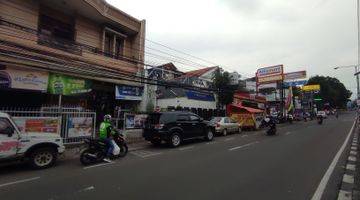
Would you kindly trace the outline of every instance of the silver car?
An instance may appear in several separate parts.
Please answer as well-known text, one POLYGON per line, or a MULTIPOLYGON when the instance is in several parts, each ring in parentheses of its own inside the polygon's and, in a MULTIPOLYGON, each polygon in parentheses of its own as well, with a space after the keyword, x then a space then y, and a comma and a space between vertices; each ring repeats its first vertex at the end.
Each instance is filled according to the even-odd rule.
POLYGON ((215 131, 217 134, 221 134, 225 136, 229 133, 240 133, 241 131, 241 127, 239 123, 232 119, 228 117, 215 117, 210 120, 210 126, 213 126, 215 131))

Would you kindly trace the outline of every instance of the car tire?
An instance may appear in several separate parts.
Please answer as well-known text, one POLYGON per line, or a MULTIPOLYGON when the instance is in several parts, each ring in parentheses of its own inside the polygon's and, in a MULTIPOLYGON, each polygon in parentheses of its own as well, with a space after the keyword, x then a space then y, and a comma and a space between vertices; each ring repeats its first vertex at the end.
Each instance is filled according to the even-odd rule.
POLYGON ((151 142, 154 146, 160 146, 162 142, 161 140, 157 139, 152 139, 151 142))
POLYGON ((207 129, 206 131, 205 140, 210 141, 212 141, 214 137, 214 131, 211 129, 207 129))
POLYGON ((227 136, 228 132, 227 129, 224 129, 222 134, 223 136, 227 136))
POLYGON ((169 137, 168 143, 171 147, 175 148, 179 146, 180 146, 181 142, 181 137, 179 133, 173 133, 170 138, 169 137))
POLYGON ((58 154, 56 149, 51 147, 49 148, 40 148, 35 150, 31 152, 29 162, 32 168, 37 169, 43 169, 51 167, 55 164, 56 160, 57 160, 58 154))

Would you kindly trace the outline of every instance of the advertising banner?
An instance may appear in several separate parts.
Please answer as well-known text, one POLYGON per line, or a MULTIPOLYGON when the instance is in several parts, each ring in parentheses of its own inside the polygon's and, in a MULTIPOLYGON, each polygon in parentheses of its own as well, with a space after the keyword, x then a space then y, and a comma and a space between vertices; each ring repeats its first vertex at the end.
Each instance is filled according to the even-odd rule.
POLYGON ((45 133, 60 134, 60 119, 56 117, 13 117, 13 119, 16 124, 22 133, 45 133))
POLYGON ((320 85, 306 85, 302 87, 302 90, 305 91, 319 91, 320 89, 320 85))
POLYGON ((284 80, 290 80, 301 79, 305 79, 306 77, 307 76, 306 71, 296 71, 298 72, 285 73, 284 76, 284 80))
POLYGON ((78 137, 87 137, 92 136, 93 132, 93 118, 91 117, 69 117, 68 120, 67 124, 68 136, 69 138, 78 137))
POLYGON ((215 101, 215 98, 213 94, 209 93, 205 93, 194 91, 190 91, 190 90, 185 92, 188 99, 191 99, 203 101, 215 101))
POLYGON ((149 115, 143 114, 138 114, 140 115, 135 115, 134 118, 134 128, 141 129, 145 128, 145 123, 148 116, 149 115))
POLYGON ((275 82, 283 80, 283 65, 275 65, 277 66, 272 66, 258 69, 256 73, 257 83, 259 84, 275 82))
POLYGON ((125 129, 134 129, 135 127, 135 115, 133 114, 125 114, 125 129))
POLYGON ((49 74, 49 80, 48 91, 51 95, 52 94, 73 95, 90 92, 91 90, 91 82, 92 81, 83 79, 57 74, 49 74))
POLYGON ((143 87, 130 86, 124 85, 117 85, 115 89, 115 98, 121 100, 132 100, 141 101, 142 99, 143 91, 143 87))
POLYGON ((0 88, 6 88, 21 89, 30 90, 41 91, 45 92, 47 90, 48 82, 48 76, 49 76, 47 72, 34 71, 30 70, 25 70, 18 68, 10 67, 7 67, 0 69, 0 88))
POLYGON ((294 87, 298 86, 302 86, 306 84, 307 84, 307 80, 301 80, 303 81, 298 81, 284 82, 284 87, 286 87, 286 88, 291 86, 294 87))

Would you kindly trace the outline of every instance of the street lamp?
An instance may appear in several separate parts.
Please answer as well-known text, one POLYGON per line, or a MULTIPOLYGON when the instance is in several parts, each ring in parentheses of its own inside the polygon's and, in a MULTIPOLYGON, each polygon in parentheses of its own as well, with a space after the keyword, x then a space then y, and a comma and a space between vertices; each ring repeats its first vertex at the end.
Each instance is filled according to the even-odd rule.
POLYGON ((360 96, 358 95, 360 95, 359 74, 360 72, 358 70, 358 65, 351 65, 347 66, 340 66, 334 67, 334 70, 346 68, 354 68, 355 72, 354 76, 355 75, 356 76, 357 88, 357 98, 358 100, 360 96))

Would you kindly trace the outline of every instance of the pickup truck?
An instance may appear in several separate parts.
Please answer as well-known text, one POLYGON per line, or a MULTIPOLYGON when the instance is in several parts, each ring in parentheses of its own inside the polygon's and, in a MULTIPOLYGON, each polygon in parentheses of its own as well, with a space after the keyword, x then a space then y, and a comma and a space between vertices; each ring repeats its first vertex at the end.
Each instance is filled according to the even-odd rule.
POLYGON ((20 132, 17 126, 9 115, 0 111, 0 163, 5 162, 14 161, 18 161, 18 160, 27 162, 31 166, 36 169, 42 169, 50 167, 54 165, 57 159, 59 154, 62 154, 65 150, 62 139, 59 135, 47 133, 24 133, 20 132))

